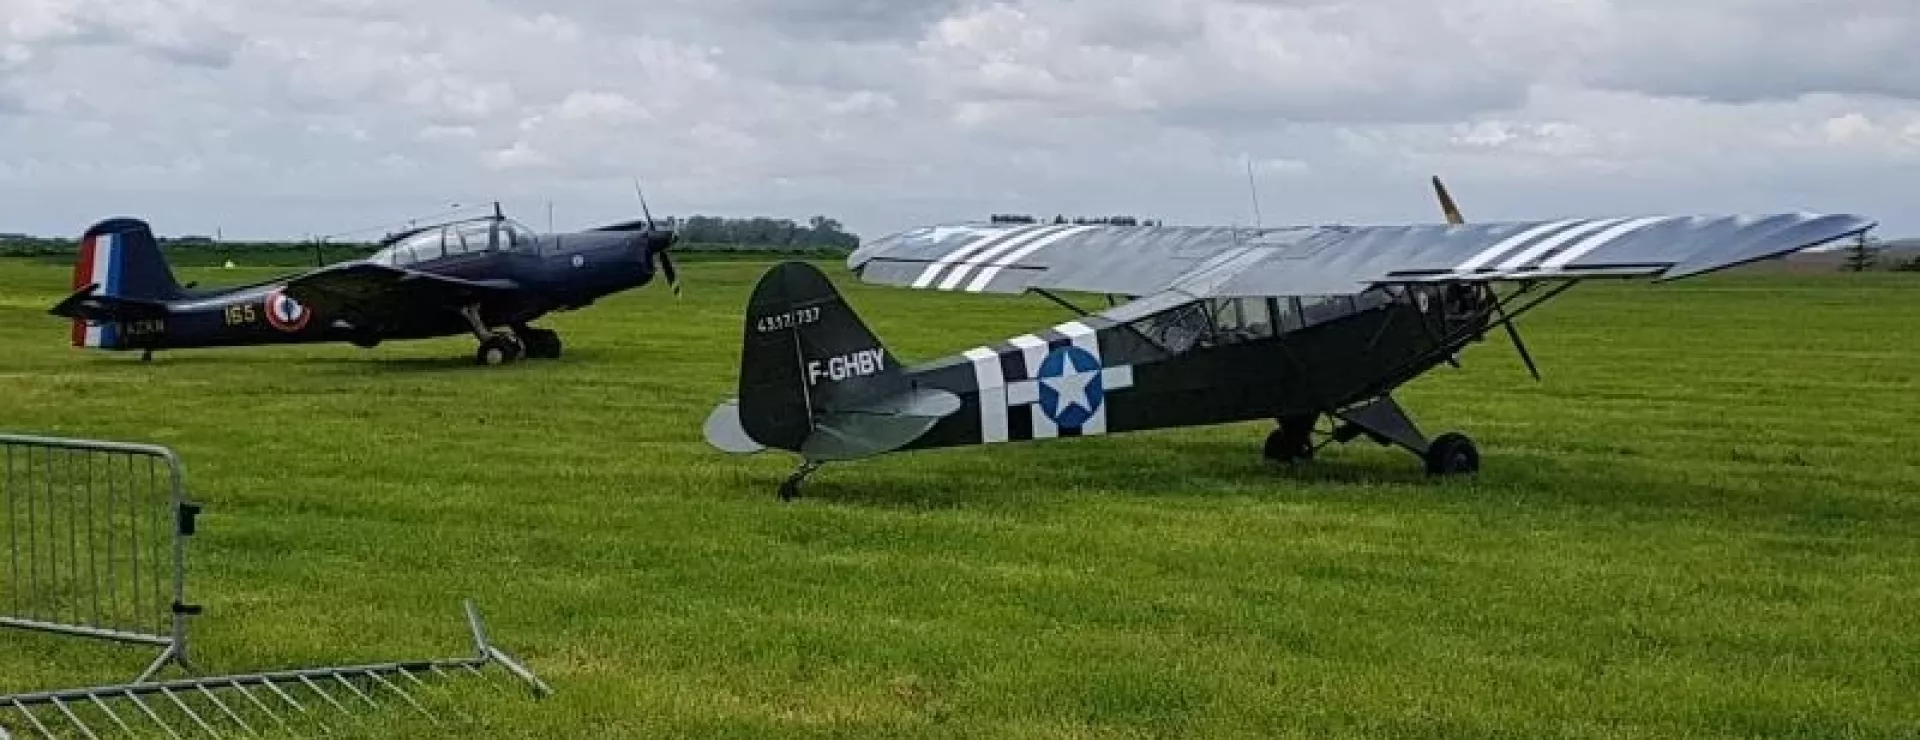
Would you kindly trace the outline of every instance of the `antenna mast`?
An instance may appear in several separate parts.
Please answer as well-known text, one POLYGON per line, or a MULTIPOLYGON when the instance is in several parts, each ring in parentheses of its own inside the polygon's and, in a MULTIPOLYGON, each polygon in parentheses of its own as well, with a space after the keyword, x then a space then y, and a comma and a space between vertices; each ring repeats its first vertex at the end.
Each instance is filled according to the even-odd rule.
POLYGON ((1246 171, 1256 229, 1260 228, 1262 223, 1260 208, 1252 165, 1251 156, 1245 157, 1246 171))

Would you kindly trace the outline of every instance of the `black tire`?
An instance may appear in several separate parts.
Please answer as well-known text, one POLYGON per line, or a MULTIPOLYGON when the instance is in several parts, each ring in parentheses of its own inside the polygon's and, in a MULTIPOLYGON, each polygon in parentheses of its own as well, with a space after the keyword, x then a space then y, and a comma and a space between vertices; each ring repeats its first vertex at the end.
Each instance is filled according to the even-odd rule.
POLYGON ((1430 445, 1425 456, 1425 460, 1427 472, 1432 475, 1456 475, 1477 473, 1479 466, 1479 454, 1472 440, 1463 434, 1455 433, 1447 433, 1434 440, 1430 445))
POLYGON ((1267 437, 1263 446, 1263 455, 1267 460, 1278 463, 1289 463, 1312 460, 1314 456, 1310 427, 1305 435, 1296 430, 1283 427, 1272 430, 1267 437))
POLYGON ((520 334, 525 347, 525 357, 532 359, 557 359, 562 355, 563 344, 559 335, 556 331, 545 329, 529 329, 520 334))
POLYGON ((518 360, 524 353, 524 348, 518 340, 508 334, 494 334, 481 342, 476 351, 475 358, 477 364, 484 366, 492 366, 508 364, 518 360))

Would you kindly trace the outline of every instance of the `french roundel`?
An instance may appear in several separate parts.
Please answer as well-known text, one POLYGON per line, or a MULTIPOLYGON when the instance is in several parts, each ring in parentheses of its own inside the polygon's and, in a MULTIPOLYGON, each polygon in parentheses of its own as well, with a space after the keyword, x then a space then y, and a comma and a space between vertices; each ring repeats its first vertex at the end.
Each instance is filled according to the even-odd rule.
POLYGON ((289 332, 299 331, 307 324, 311 316, 310 311, 292 298, 275 289, 267 293, 264 299, 264 312, 268 323, 278 330, 289 332))

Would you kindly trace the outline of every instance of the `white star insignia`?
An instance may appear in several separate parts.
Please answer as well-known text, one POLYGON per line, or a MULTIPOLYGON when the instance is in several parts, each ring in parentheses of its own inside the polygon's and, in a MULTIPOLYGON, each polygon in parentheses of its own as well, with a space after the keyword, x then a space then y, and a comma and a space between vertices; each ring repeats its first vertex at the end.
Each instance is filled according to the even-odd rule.
POLYGON ((1064 412, 1073 406, 1078 406, 1090 413, 1094 411, 1092 402, 1086 390, 1099 375, 1100 370, 1076 371, 1045 379, 1046 384, 1058 394, 1057 412, 1064 412))

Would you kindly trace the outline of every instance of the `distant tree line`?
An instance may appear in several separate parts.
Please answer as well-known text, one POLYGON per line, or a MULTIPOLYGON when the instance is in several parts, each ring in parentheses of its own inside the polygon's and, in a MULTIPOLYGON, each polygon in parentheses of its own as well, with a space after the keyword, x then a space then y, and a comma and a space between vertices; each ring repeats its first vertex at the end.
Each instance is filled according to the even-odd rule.
POLYGON ((839 220, 817 214, 803 224, 790 219, 763 217, 737 218, 695 215, 677 220, 673 223, 682 244, 728 246, 739 248, 764 248, 850 251, 859 247, 859 237, 846 231, 839 220))

